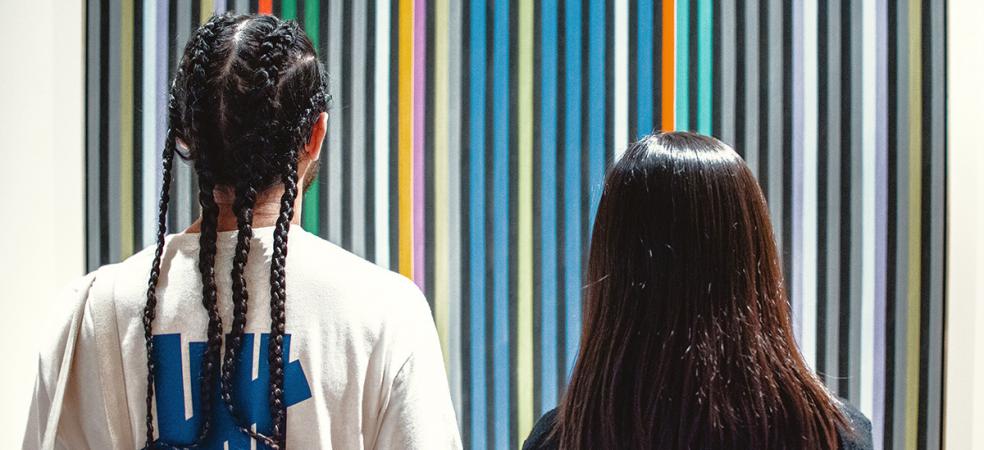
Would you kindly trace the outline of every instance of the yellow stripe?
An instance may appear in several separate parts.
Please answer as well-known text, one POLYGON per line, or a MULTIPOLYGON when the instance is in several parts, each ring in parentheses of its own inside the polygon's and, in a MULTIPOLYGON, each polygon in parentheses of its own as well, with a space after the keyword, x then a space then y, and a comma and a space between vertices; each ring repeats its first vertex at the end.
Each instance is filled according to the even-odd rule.
POLYGON ((120 237, 121 241, 120 258, 125 258, 133 253, 134 237, 134 223, 136 219, 133 209, 134 195, 133 178, 134 174, 133 159, 133 61, 134 7, 133 0, 121 0, 121 7, 120 22, 121 27, 120 58, 120 146, 120 198, 120 237))
POLYGON ((434 174, 433 179, 435 183, 434 216, 434 292, 435 320, 447 368, 449 360, 448 338, 449 334, 449 284, 450 270, 448 258, 449 242, 448 179, 449 181, 447 124, 448 80, 448 0, 436 0, 434 4, 435 13, 434 74, 434 141, 434 174))
POLYGON ((518 424, 517 447, 521 447, 533 424, 533 278, 533 253, 532 249, 533 233, 532 207, 533 161, 533 97, 532 93, 533 75, 533 0, 521 0, 517 16, 519 37, 518 54, 518 114, 517 118, 519 155, 518 168, 518 274, 517 287, 518 291, 517 326, 517 359, 516 363, 518 424))
POLYGON ((399 223, 398 264, 399 272, 409 278, 413 278, 412 188, 412 171, 413 117, 413 35, 414 5, 413 0, 399 0, 399 39, 398 130, 398 219, 399 223))
POLYGON ((909 0, 909 82, 909 199, 908 273, 908 315, 906 353, 906 376, 905 447, 910 450, 917 449, 918 412, 919 360, 920 325, 921 221, 922 108, 921 33, 921 0, 909 0))
POLYGON ((214 9, 214 0, 201 0, 200 9, 200 19, 201 23, 205 22, 213 15, 214 9))

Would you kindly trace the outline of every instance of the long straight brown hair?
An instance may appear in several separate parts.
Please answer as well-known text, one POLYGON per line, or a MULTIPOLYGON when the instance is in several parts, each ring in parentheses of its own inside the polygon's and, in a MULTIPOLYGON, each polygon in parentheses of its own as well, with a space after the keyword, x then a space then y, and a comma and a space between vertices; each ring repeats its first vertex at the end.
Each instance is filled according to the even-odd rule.
POLYGON ((838 432, 850 430, 836 402, 803 361, 792 334, 789 307, 766 202, 752 172, 734 150, 714 138, 683 132, 652 135, 632 144, 607 175, 593 230, 584 296, 584 317, 580 350, 568 389, 560 404, 553 435, 562 449, 673 448, 838 449, 838 432))

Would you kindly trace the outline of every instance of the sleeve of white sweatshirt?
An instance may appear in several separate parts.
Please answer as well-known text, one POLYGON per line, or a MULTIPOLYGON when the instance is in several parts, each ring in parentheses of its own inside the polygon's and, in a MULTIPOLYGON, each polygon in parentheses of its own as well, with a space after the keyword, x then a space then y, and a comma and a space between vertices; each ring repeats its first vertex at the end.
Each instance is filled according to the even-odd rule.
POLYGON ((403 361, 391 385, 389 399, 382 411, 379 432, 374 448, 381 449, 460 449, 462 446, 450 394, 444 363, 436 330, 429 306, 420 291, 414 287, 414 298, 408 299, 410 303, 406 316, 401 322, 403 331, 398 338, 408 345, 409 354, 403 361))

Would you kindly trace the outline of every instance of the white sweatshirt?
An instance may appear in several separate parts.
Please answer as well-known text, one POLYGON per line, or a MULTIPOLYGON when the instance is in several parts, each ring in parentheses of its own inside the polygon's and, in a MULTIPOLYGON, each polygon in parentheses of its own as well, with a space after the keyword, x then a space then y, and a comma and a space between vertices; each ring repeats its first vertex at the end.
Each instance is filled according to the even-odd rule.
MULTIPOLYGON (((412 281, 371 264, 295 226, 289 232, 287 270, 285 397, 288 405, 288 449, 457 449, 461 446, 435 326, 425 299, 412 281)), ((142 319, 153 246, 116 265, 106 266, 75 283, 64 295, 65 317, 54 318, 59 332, 49 336, 40 356, 39 373, 24 448, 119 449, 143 448, 145 436, 147 362, 142 319)), ((184 233, 168 237, 157 294, 159 301, 153 328, 157 366, 155 417, 157 435, 174 444, 188 443, 197 434, 200 421, 198 373, 206 339, 207 314, 202 305, 202 282, 197 268, 199 234, 184 233)), ((246 271, 249 294, 246 333, 234 385, 234 398, 248 426, 269 430, 267 345, 269 328, 270 266, 273 227, 255 229, 246 271)), ((232 328, 232 311, 230 270, 237 232, 221 232, 218 237, 215 269, 220 310, 226 334, 232 328)), ((220 399, 213 410, 212 431, 203 449, 266 449, 236 430, 220 399)))

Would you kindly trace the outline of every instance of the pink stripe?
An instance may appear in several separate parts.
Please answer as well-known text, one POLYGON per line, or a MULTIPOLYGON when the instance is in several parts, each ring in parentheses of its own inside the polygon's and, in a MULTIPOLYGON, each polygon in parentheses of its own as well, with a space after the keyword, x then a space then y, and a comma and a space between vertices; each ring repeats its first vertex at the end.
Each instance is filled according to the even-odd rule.
POLYGON ((413 239, 414 280, 423 291, 425 285, 425 187, 424 182, 425 178, 424 147, 425 124, 426 42, 426 0, 416 0, 414 15, 414 106, 413 127, 414 131, 413 144, 414 153, 413 158, 413 239))

